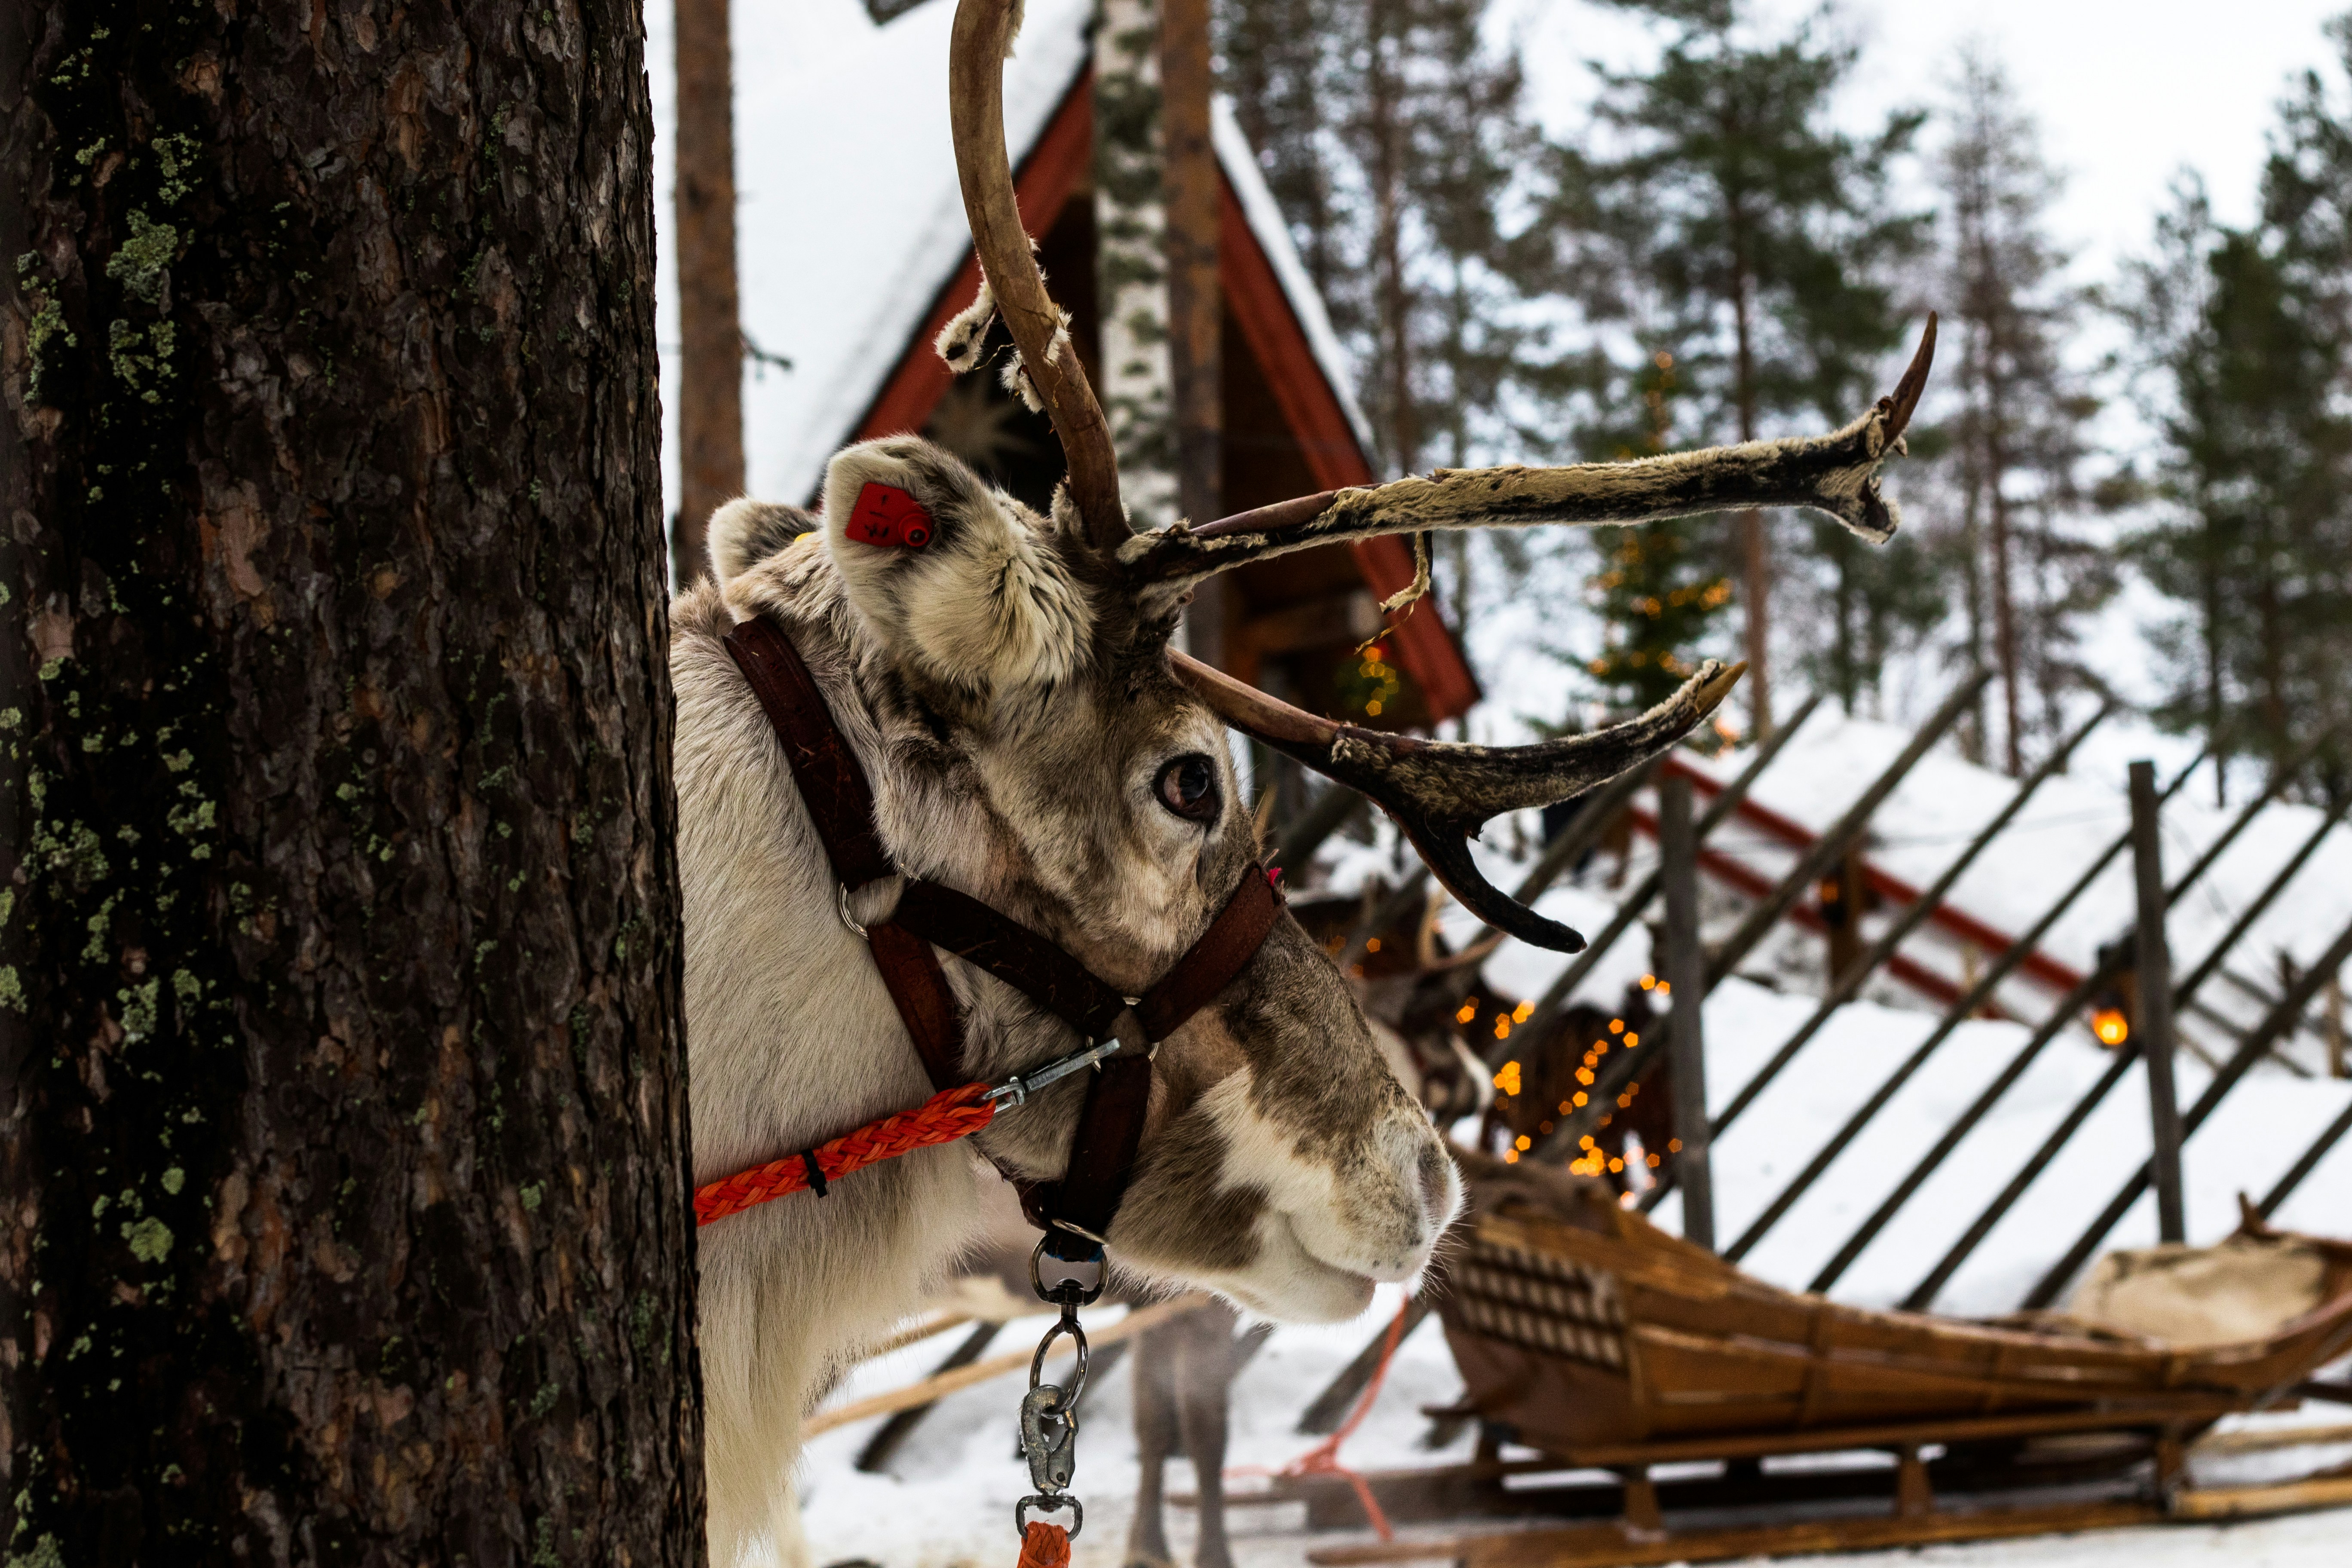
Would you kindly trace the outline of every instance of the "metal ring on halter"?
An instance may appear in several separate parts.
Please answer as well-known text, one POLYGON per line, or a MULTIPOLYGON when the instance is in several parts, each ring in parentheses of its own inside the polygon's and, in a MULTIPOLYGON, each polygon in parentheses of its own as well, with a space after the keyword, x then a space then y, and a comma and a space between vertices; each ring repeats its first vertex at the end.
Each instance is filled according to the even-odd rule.
POLYGON ((1075 1306, 1065 1304, 1063 1316, 1046 1331, 1034 1352, 1028 1386, 1033 1390, 1041 1385, 1044 1365, 1048 1351, 1057 1338, 1066 1335, 1073 1340, 1076 1351, 1076 1365, 1073 1376, 1057 1403, 1057 1408, 1064 1413, 1074 1411, 1084 1391, 1089 1365, 1089 1345, 1083 1329, 1075 1317, 1075 1306))
POLYGON ((838 898, 837 911, 841 922, 845 928, 862 940, 868 939, 867 928, 857 922, 851 914, 849 900, 849 889, 845 884, 837 884, 838 898))
POLYGON ((1030 1276, 1034 1292, 1041 1300, 1051 1303, 1081 1306, 1090 1305, 1099 1299, 1108 1284, 1108 1263, 1098 1259, 1093 1265, 1098 1271, 1096 1282, 1090 1289, 1079 1286, 1075 1279, 1067 1280, 1051 1291, 1042 1282, 1040 1265, 1047 1240, 1042 1237, 1033 1250, 1030 1261, 1030 1276), (1065 1303, 1063 1292, 1076 1290, 1075 1300, 1065 1303))
POLYGON ((1033 1504, 1047 1514, 1066 1506, 1073 1512, 1073 1523, 1066 1532, 1067 1540, 1076 1541, 1083 1528, 1083 1508, 1078 1499, 1073 1495, 1038 1493, 1024 1498, 1017 1503, 1015 1515, 1016 1535, 1025 1537, 1025 1512, 1033 1504))

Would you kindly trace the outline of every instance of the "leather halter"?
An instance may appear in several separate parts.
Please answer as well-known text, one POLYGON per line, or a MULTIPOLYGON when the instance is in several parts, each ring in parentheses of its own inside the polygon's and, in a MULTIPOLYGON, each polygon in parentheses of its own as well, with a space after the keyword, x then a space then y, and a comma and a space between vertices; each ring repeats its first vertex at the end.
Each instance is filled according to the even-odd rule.
MULTIPOLYGON (((1163 977, 1132 1002, 1054 942, 953 888, 909 877, 890 918, 860 929, 934 1088, 943 1090, 966 1082, 959 1008, 932 948, 944 949, 1024 994, 1092 1042, 1117 1037, 1124 1048, 1100 1064, 1087 1093, 1063 1180, 1049 1184, 1014 1181, 1029 1219, 1048 1231, 1047 1251, 1070 1262, 1097 1257, 1130 1178, 1143 1128, 1151 1076, 1150 1050, 1215 997, 1253 958, 1277 919, 1283 902, 1269 876, 1253 864, 1208 929, 1163 977)), ((849 893, 882 878, 899 876, 874 827, 874 797, 865 774, 801 657, 779 626, 762 616, 740 622, 723 639, 772 724, 839 887, 845 924, 849 893)))

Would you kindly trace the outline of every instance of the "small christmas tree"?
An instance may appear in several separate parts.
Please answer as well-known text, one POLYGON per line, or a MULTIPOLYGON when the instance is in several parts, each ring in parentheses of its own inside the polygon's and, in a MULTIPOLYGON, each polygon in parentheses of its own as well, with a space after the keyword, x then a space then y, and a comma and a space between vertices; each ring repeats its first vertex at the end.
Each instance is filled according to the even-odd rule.
MULTIPOLYGON (((1605 623, 1602 651, 1583 665, 1612 707, 1644 710, 1672 693, 1697 668, 1697 649, 1732 595, 1732 584, 1692 542, 1692 519, 1671 520, 1604 531, 1593 535, 1601 554, 1600 569, 1588 580, 1589 601, 1605 623)), ((1631 380, 1639 395, 1640 418, 1604 447, 1619 461, 1667 450, 1675 382, 1674 355, 1658 350, 1631 380)))

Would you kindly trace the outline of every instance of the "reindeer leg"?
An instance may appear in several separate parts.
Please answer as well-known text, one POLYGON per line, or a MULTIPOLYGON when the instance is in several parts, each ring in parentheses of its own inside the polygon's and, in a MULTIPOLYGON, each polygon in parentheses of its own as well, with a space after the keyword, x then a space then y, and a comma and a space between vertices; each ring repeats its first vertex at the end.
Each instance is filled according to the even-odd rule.
POLYGON ((1233 1568, 1225 1521, 1223 1481, 1232 1383, 1240 1362, 1237 1313, 1220 1300, 1190 1315, 1178 1325, 1182 1337, 1176 1384, 1180 1400, 1178 1412, 1185 1448, 1194 1470, 1197 1500, 1196 1568, 1233 1568))
POLYGON ((1175 1386, 1174 1352, 1186 1320, 1181 1319, 1142 1333, 1134 1342, 1134 1426, 1139 1456, 1139 1486, 1125 1558, 1128 1568, 1173 1568, 1163 1518, 1163 1484, 1165 1462, 1180 1438, 1175 1386))

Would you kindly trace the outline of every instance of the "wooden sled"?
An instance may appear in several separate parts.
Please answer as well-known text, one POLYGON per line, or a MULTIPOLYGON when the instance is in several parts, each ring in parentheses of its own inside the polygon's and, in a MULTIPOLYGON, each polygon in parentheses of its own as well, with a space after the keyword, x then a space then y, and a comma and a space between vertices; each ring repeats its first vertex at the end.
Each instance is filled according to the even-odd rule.
MULTIPOLYGON (((2197 1491, 2185 1485, 2188 1450, 2222 1415, 2295 1400, 2295 1386, 2352 1347, 2352 1245, 2270 1232, 2251 1215, 2227 1256, 2179 1249, 2176 1265, 2292 1276, 2295 1290, 2273 1299, 2308 1304, 2252 1336, 2220 1343, 2166 1342, 2049 1313, 1989 1323, 1853 1308, 1769 1286, 1626 1210, 1599 1184, 1476 1162, 1478 1214, 1448 1258, 1436 1307, 1466 1387, 1456 1415, 1542 1453, 1541 1460, 1498 1464, 1490 1440, 1476 1465, 1370 1478, 1398 1521, 1541 1512, 1608 1521, 1559 1529, 1317 1550, 1318 1564, 1448 1559, 1478 1568, 1588 1568, 1966 1540, 2352 1503, 2352 1473, 2333 1472, 2279 1486, 2197 1491), (1670 1530, 1665 1513, 1801 1505, 1844 1516, 1670 1530), (1544 1472, 1614 1471, 1616 1483, 1537 1485, 1544 1472), (1708 1460, 1721 1474, 1653 1479, 1653 1468, 1708 1460), (1764 1474, 1764 1460, 1817 1455, 1818 1470, 1764 1474)), ((1319 1479, 1287 1489, 1309 1503, 1310 1522, 1361 1524, 1361 1511, 1319 1479)), ((2103 1300, 2132 1304, 2132 1272, 2102 1265, 2103 1300)))

